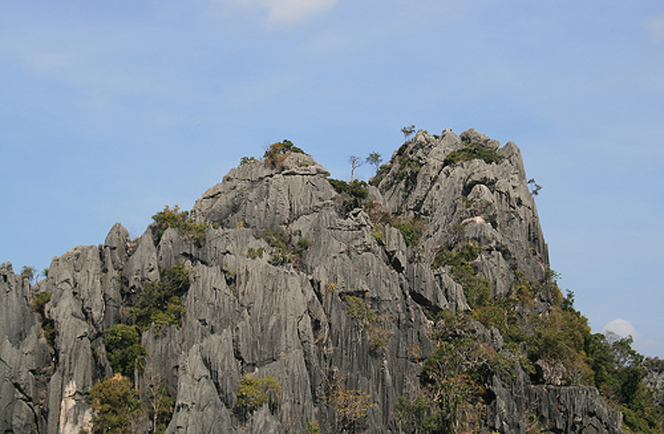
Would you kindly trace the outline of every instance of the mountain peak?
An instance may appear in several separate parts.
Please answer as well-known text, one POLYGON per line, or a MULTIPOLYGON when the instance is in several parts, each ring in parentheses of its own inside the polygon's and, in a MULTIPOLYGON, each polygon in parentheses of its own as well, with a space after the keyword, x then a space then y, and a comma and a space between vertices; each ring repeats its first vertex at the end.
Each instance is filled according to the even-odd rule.
POLYGON ((139 394, 146 409, 163 408, 150 419, 128 410, 116 417, 146 433, 161 426, 167 432, 325 432, 422 432, 426 426, 432 432, 528 432, 539 426, 560 433, 591 432, 620 433, 622 416, 608 406, 593 385, 600 386, 587 359, 611 360, 610 344, 590 332, 584 319, 560 293, 551 270, 546 246, 518 147, 509 141, 505 146, 472 129, 457 136, 448 128, 436 136, 421 130, 399 148, 369 182, 331 180, 326 169, 287 140, 270 146, 261 160, 246 158, 197 200, 191 212, 165 208, 141 237, 132 241, 120 223, 113 226, 103 245, 78 247, 53 260, 47 278, 31 288, 6 265, 0 266, 0 326, 2 393, 0 400, 0 430, 19 432, 73 432, 108 429, 98 417, 113 406, 101 407, 87 397, 124 385, 139 394))

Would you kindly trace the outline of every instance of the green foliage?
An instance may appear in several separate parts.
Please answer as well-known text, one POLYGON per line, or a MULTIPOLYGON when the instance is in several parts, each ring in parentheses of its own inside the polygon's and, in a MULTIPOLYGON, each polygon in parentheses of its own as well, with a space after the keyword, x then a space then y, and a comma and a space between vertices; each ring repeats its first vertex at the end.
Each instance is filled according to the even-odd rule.
POLYGON ((485 366, 484 352, 493 351, 491 347, 485 346, 472 339, 464 339, 453 342, 439 341, 437 349, 424 363, 421 379, 431 396, 435 397, 434 401, 435 407, 427 421, 430 429, 435 427, 434 432, 448 432, 452 433, 469 432, 474 432, 479 428, 481 417, 486 410, 486 404, 483 400, 481 375, 485 366))
POLYGON ((605 397, 618 406, 624 417, 624 423, 632 432, 655 433, 664 433, 664 415, 661 408, 656 403, 652 392, 643 382, 646 372, 643 356, 631 348, 632 338, 619 338, 615 336, 606 337, 600 334, 593 334, 586 341, 586 350, 588 357, 588 361, 594 373, 593 383, 605 397))
POLYGON ((430 415, 430 411, 431 399, 426 396, 421 396, 411 399, 400 394, 399 400, 395 407, 396 418, 399 425, 400 432, 415 433, 420 431, 427 432, 431 431, 425 427, 425 419, 430 415))
POLYGON ((377 171, 382 162, 382 158, 380 153, 376 152, 371 152, 365 161, 369 164, 375 167, 377 171))
POLYGON ((488 345, 478 342, 472 319, 468 313, 459 312, 441 311, 432 332, 432 337, 437 343, 436 351, 427 358, 423 364, 420 379, 422 390, 413 398, 401 397, 395 408, 400 426, 405 432, 450 433, 483 432, 480 428, 488 410, 488 405, 485 385, 491 382, 494 377, 499 378, 505 387, 509 389, 519 381, 515 373, 515 362, 488 345))
POLYGON ((389 171, 390 166, 387 164, 382 164, 377 170, 375 176, 370 179, 369 182, 370 185, 377 187, 387 174, 389 171))
POLYGON ((269 166, 276 169, 283 167, 283 163, 287 157, 293 153, 297 153, 306 154, 303 150, 297 147, 289 140, 285 139, 285 140, 271 144, 265 152, 263 156, 264 162, 269 166))
POLYGON ((106 350, 109 362, 115 373, 119 373, 126 377, 131 378, 136 369, 141 375, 145 366, 145 359, 147 352, 144 347, 140 344, 140 335, 136 326, 131 326, 123 324, 117 324, 106 330, 106 350))
POLYGON ((365 325, 365 330, 367 331, 369 338, 368 344, 370 353, 374 355, 383 355, 385 351, 390 338, 392 334, 389 330, 381 326, 381 321, 376 321, 365 325))
POLYGON ((401 131, 404 135, 404 139, 408 140, 407 139, 415 132, 415 125, 409 125, 411 126, 406 126, 401 129, 401 131))
POLYGON ((345 181, 328 178, 328 180, 335 190, 339 193, 347 193, 352 197, 361 200, 365 199, 368 195, 367 183, 364 181, 354 180, 349 183, 345 182, 345 181))
POLYGON ((192 239, 201 245, 205 242, 206 232, 208 225, 192 222, 188 211, 181 211, 177 204, 172 210, 169 206, 165 206, 164 210, 152 216, 153 221, 157 224, 157 239, 160 240, 166 230, 171 227, 175 228, 181 231, 187 238, 192 239))
POLYGON ((530 186, 530 190, 531 194, 535 196, 539 194, 539 192, 542 188, 542 186, 538 184, 537 183, 534 178, 532 178, 528 180, 528 185, 530 186))
POLYGON ((424 230, 424 221, 417 218, 413 218, 411 219, 396 223, 394 225, 402 234, 407 245, 415 247, 419 245, 420 238, 424 230))
POLYGON ((300 238, 296 244, 295 245, 295 250, 297 254, 298 254, 307 249, 311 246, 311 242, 308 240, 304 238, 300 238))
POLYGON ((187 311, 182 305, 181 297, 189 288, 191 280, 194 276, 194 272, 186 267, 184 263, 181 263, 160 271, 160 281, 147 283, 138 295, 136 306, 129 311, 129 317, 133 319, 140 329, 147 330, 153 322, 159 328, 171 325, 179 325, 181 319, 187 311))
POLYGON ((292 244, 292 238, 283 229, 275 229, 277 230, 268 229, 268 234, 263 238, 273 249, 271 253, 269 262, 273 265, 283 265, 289 263, 297 267, 301 261, 303 252, 311 246, 311 242, 304 238, 300 238, 295 244, 292 244))
POLYGON ((151 405, 148 409, 148 417, 150 417, 153 422, 154 428, 154 432, 158 434, 163 434, 165 431, 172 418, 175 403, 171 395, 171 387, 166 381, 162 381, 156 384, 152 384, 148 385, 149 392, 151 399, 151 405))
POLYGON ((306 434, 321 434, 321 430, 318 424, 319 423, 308 423, 306 427, 306 434))
POLYGON ((45 306, 51 299, 53 295, 49 292, 40 292, 34 296, 32 303, 33 310, 39 314, 41 318, 41 325, 44 332, 44 336, 51 347, 54 347, 57 334, 57 330, 55 326, 55 322, 51 319, 47 318, 45 311, 45 306))
POLYGON ((42 319, 42 328, 44 332, 44 336, 51 347, 55 347, 55 342, 58 334, 57 329, 53 320, 47 319, 42 319))
POLYGON ((248 416, 250 413, 267 404, 272 412, 276 411, 281 400, 282 384, 273 377, 257 378, 249 374, 242 377, 236 396, 236 410, 244 417, 248 416))
POLYGON ((23 266, 21 273, 22 278, 23 277, 27 277, 31 283, 33 283, 36 276, 37 272, 36 268, 31 266, 23 266))
POLYGON ((452 278, 458 283, 462 285, 469 306, 473 309, 486 305, 489 300, 491 292, 488 279, 478 277, 470 264, 483 249, 473 242, 469 242, 452 249, 444 248, 438 251, 431 268, 436 269, 443 265, 449 266, 452 278))
POLYGON ((120 374, 116 374, 115 376, 97 384, 92 388, 89 398, 93 409, 95 413, 92 419, 92 434, 123 434, 131 432, 140 415, 141 407, 141 403, 138 397, 138 391, 132 387, 131 382, 120 374))
POLYGON ((412 158, 407 155, 401 155, 398 160, 398 170, 396 175, 396 179, 401 180, 405 178, 408 173, 416 173, 420 171, 423 164, 419 158, 412 158))
POLYGON ((392 333, 382 325, 386 318, 385 316, 377 316, 371 308, 365 299, 357 296, 350 295, 346 295, 344 299, 348 307, 348 313, 351 318, 363 326, 368 336, 368 344, 370 353, 374 355, 382 355, 386 347, 392 333))
POLYGON ((363 392, 358 390, 349 390, 339 386, 324 398, 325 403, 329 405, 333 411, 335 416, 335 424, 336 432, 343 432, 347 431, 352 433, 357 432, 370 407, 374 405, 369 394, 363 392))
POLYGON ((263 256, 265 249, 262 247, 256 249, 249 247, 246 256, 251 259, 263 258, 261 257, 263 256))
POLYGON ((367 213, 372 221, 375 225, 379 225, 378 228, 380 231, 380 225, 389 225, 394 226, 399 220, 392 214, 382 205, 376 202, 372 201, 365 201, 363 204, 363 208, 367 213))
MULTIPOLYGON (((483 303, 473 302, 471 316, 488 327, 495 326, 504 338, 505 346, 520 362, 523 368, 535 383, 548 381, 536 375, 535 365, 539 360, 561 368, 561 385, 585 384, 597 387, 603 396, 624 413, 624 425, 634 432, 661 433, 663 416, 650 391, 642 381, 646 372, 642 355, 631 348, 632 338, 607 338, 600 334, 591 334, 587 319, 573 308, 574 294, 569 290, 566 298, 562 298, 556 283, 558 276, 554 271, 548 270, 542 283, 525 280, 522 272, 517 271, 512 297, 495 299, 486 298, 483 303), (538 315, 525 313, 541 292, 548 292, 554 302, 552 309, 538 315)), ((446 250, 439 252, 435 266, 450 265, 454 279, 463 282, 465 292, 468 281, 472 281, 468 261, 479 252, 477 246, 466 246, 453 252, 446 250)), ((502 373, 501 378, 508 378, 508 364, 494 357, 491 370, 502 373)), ((443 322, 452 328, 463 328, 463 320, 446 318, 443 322)), ((437 337, 445 341, 451 338, 447 335, 437 337)))
MULTIPOLYGON (((468 403, 476 402, 474 379, 483 372, 492 372, 499 376, 506 386, 513 382, 511 361, 486 349, 475 347, 463 338, 466 325, 471 317, 488 327, 496 327, 504 338, 505 346, 514 356, 535 383, 571 385, 584 384, 598 387, 602 396, 623 412, 625 426, 634 432, 663 433, 661 409, 642 380, 645 375, 643 357, 631 348, 631 339, 608 339, 600 334, 591 334, 587 319, 574 309, 574 295, 570 290, 564 299, 556 282, 559 276, 549 269, 542 281, 528 281, 520 271, 515 271, 515 281, 510 297, 491 299, 489 281, 477 277, 470 264, 483 250, 473 242, 442 249, 436 255, 432 268, 447 266, 452 277, 462 285, 472 312, 456 315, 442 311, 437 318, 437 330, 434 336, 439 343, 438 350, 424 363, 422 379, 430 395, 435 392, 439 397, 435 411, 429 406, 424 418, 413 409, 414 401, 402 402, 400 410, 420 415, 403 419, 403 423, 412 427, 413 419, 419 421, 418 429, 422 431, 451 432, 455 429, 448 414, 467 415, 473 413, 464 411, 468 403), (532 310, 541 294, 553 301, 553 306, 544 312, 532 310), (543 364, 560 369, 556 375, 535 370, 543 364), (485 360, 480 365, 473 361, 485 360)), ((470 425, 460 430, 472 430, 470 425)))
POLYGON ((50 301, 52 297, 52 293, 48 292, 41 292, 37 294, 33 298, 32 305, 33 311, 38 312, 41 316, 45 316, 44 308, 46 303, 50 301))
POLYGON ((379 244, 383 244, 384 240, 384 236, 380 226, 379 224, 375 224, 372 228, 371 234, 373 237, 379 244))
POLYGON ((281 251, 285 254, 289 251, 290 237, 286 232, 280 229, 274 230, 268 228, 268 235, 265 236, 264 239, 268 244, 268 245, 281 251))
POLYGON ((447 155, 444 161, 444 165, 453 165, 458 163, 475 159, 480 159, 489 164, 501 161, 503 157, 494 150, 486 147, 480 144, 466 144, 464 148, 454 151, 447 155))
POLYGON ((254 157, 253 156, 251 157, 243 156, 240 161, 240 166, 254 162, 258 162, 258 160, 254 157))
POLYGON ((339 211, 342 215, 346 215, 354 209, 361 207, 368 195, 367 182, 353 179, 349 184, 344 181, 328 178, 328 180, 335 190, 339 195, 336 199, 335 203, 339 211))
POLYGON ((348 306, 348 312, 350 317, 363 323, 366 322, 372 323, 376 320, 376 316, 365 299, 356 296, 348 295, 344 298, 348 306))
POLYGON ((568 385, 579 384, 588 384, 592 378, 592 372, 585 360, 585 342, 590 333, 590 328, 585 317, 581 316, 577 311, 564 310, 556 306, 545 317, 533 322, 535 330, 533 335, 527 337, 528 347, 528 356, 533 362, 541 359, 553 361, 564 366, 565 370, 563 377, 563 383, 568 385))
POLYGON ((447 265, 453 268, 458 267, 464 267, 476 258, 484 249, 474 242, 469 242, 460 246, 456 251, 448 248, 444 248, 438 251, 432 265, 432 269, 438 269, 443 265, 447 265))

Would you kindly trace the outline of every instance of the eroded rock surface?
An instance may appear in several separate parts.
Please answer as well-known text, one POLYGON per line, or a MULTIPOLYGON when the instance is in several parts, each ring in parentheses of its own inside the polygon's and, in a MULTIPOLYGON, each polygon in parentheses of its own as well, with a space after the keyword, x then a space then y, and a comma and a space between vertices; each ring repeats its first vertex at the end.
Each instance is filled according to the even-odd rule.
MULTIPOLYGON (((136 376, 141 391, 156 379, 169 383, 175 405, 166 433, 304 432, 308 424, 318 424, 324 432, 340 432, 343 423, 330 398, 336 391, 367 394, 367 414, 354 427, 369 433, 399 432, 394 406, 401 396, 417 387, 424 359, 435 351, 432 314, 443 311, 468 311, 470 307, 460 283, 453 278, 448 267, 431 267, 441 247, 471 242, 483 249, 472 265, 478 275, 489 280, 493 297, 514 296, 515 271, 519 269, 528 280, 543 280, 548 269, 548 254, 518 147, 512 143, 503 146, 472 129, 458 136, 446 129, 439 137, 421 131, 394 154, 368 188, 373 207, 347 205, 354 199, 337 192, 326 178, 330 173, 306 154, 291 154, 278 169, 257 161, 241 165, 202 195, 192 210, 193 221, 207 226, 203 243, 172 227, 158 237, 154 225, 135 241, 119 223, 112 228, 103 245, 78 247, 53 260, 47 280, 35 289, 53 294, 43 313, 53 323, 58 334, 51 346, 43 336, 41 317, 30 308, 34 296, 27 281, 15 275, 8 264, 0 268, 0 371, 3 380, 0 401, 0 432, 76 433, 90 427, 92 412, 88 398, 92 385, 113 374, 106 357, 104 331, 116 323, 128 321, 127 312, 146 283, 159 281, 159 271, 182 262, 196 274, 182 301, 187 313, 180 324, 146 330, 141 337, 148 354, 144 375, 136 376), (273 377, 282 385, 278 409, 266 405, 243 415, 238 412, 236 393, 242 376, 273 377), (478 158, 452 165, 445 158, 470 143, 479 143, 501 155, 499 161, 488 163, 478 158), (423 229, 417 245, 411 245, 394 225, 375 220, 376 209, 401 222, 416 219, 423 229), (285 251, 268 241, 276 233, 287 239, 285 251)), ((495 376, 484 386, 492 394, 485 428, 503 433, 528 432, 531 413, 546 433, 621 432, 621 415, 609 409, 593 388, 537 386, 519 369, 509 391, 495 376)), ((498 351, 505 351, 499 331, 474 324, 476 340, 498 351)), ((538 302, 544 311, 548 302, 545 293, 538 302)), ((151 430, 149 419, 141 426, 151 430)))

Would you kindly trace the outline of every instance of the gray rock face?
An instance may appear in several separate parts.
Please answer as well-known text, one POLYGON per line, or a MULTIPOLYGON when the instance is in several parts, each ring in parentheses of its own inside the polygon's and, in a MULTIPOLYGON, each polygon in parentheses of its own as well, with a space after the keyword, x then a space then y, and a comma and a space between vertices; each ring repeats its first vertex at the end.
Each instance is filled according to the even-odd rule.
MULTIPOLYGON (((194 242, 180 230, 169 227, 158 240, 152 226, 136 241, 130 241, 127 231, 116 223, 102 246, 77 247, 52 261, 48 279, 37 286, 53 295, 44 312, 58 332, 52 349, 42 335, 39 315, 32 311, 29 283, 14 275, 9 265, 0 268, 0 331, 2 387, 0 429, 22 432, 76 433, 91 426, 92 411, 87 397, 93 385, 113 374, 106 357, 104 330, 127 319, 127 311, 146 284, 160 280, 159 271, 182 262, 196 275, 182 299, 186 312, 180 325, 146 330, 141 338, 148 355, 144 374, 135 376, 144 400, 150 382, 164 381, 170 385, 175 405, 166 433, 303 433, 309 424, 318 424, 324 432, 340 432, 346 423, 333 396, 365 396, 366 416, 355 421, 354 430, 370 433, 399 432, 394 408, 400 396, 417 386, 424 359, 436 351, 431 313, 470 310, 462 287, 444 266, 434 270, 431 265, 440 247, 471 241, 485 249, 472 265, 478 274, 490 281, 494 297, 512 295, 515 270, 521 270, 528 279, 542 280, 548 267, 548 255, 518 148, 510 143, 503 147, 472 129, 458 137, 448 129, 438 138, 421 131, 395 154, 369 196, 376 206, 402 219, 420 218, 423 229, 418 246, 408 245, 402 233, 390 224, 374 221, 371 209, 344 207, 350 198, 337 194, 326 178, 330 174, 307 154, 291 154, 277 170, 257 161, 239 166, 197 200, 192 212, 195 222, 208 225, 204 242, 194 242), (244 375, 260 378, 273 377, 281 384, 278 406, 263 405, 240 414, 236 393, 244 375), (475 142, 501 155, 500 161, 489 163, 477 159, 449 165, 445 157, 475 142), (51 373, 35 379, 39 368, 51 373), (269 238, 280 235, 282 246, 269 238)), ((592 388, 534 387, 525 373, 518 370, 518 388, 508 391, 497 378, 485 387, 495 395, 485 428, 503 433, 528 432, 527 415, 536 414, 538 426, 551 432, 620 432, 620 414, 610 411, 592 388)), ((474 325, 479 342, 503 352, 503 339, 497 329, 474 325)), ((145 431, 152 429, 150 420, 141 424, 145 431)))
POLYGON ((15 433, 32 433, 46 430, 46 410, 45 405, 47 381, 52 371, 51 352, 41 330, 39 317, 32 309, 32 296, 28 279, 14 274, 11 264, 3 263, 0 267, 0 432, 15 433))
POLYGON ((196 202, 192 211, 202 221, 219 223, 222 227, 235 228, 241 221, 244 226, 254 228, 273 228, 292 222, 301 215, 310 214, 321 208, 326 201, 330 201, 337 195, 325 179, 330 173, 306 154, 291 154, 284 162, 283 167, 278 170, 272 169, 261 162, 246 163, 230 171, 224 178, 223 182, 212 187, 196 202))
POLYGON ((464 149, 464 140, 483 143, 493 149, 497 147, 495 142, 472 130, 459 137, 446 129, 438 139, 420 131, 397 151, 378 187, 384 198, 387 208, 393 212, 401 211, 406 217, 422 217, 427 223, 421 244, 426 258, 432 258, 439 247, 451 243, 454 235, 461 241, 475 241, 487 251, 476 267, 492 280, 497 291, 502 294, 511 283, 500 284, 494 274, 506 265, 513 269, 523 270, 527 279, 542 280, 548 265, 548 252, 543 237, 534 200, 528 189, 524 167, 519 149, 511 142, 496 151, 503 159, 496 163, 487 163, 480 158, 456 164, 447 163, 446 158, 453 152, 464 149), (461 232, 455 234, 449 233, 454 228, 461 232))
POLYGON ((647 374, 644 380, 645 384, 649 386, 653 392, 655 400, 664 412, 664 361, 657 357, 651 358, 650 356, 646 361, 647 374))

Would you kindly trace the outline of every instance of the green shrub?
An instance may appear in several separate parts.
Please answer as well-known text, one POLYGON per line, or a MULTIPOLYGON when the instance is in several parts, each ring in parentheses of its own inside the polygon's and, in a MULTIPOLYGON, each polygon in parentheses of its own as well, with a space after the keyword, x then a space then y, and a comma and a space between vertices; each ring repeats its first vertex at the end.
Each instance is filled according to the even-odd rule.
POLYGON ((369 336, 369 350, 371 354, 376 355, 383 355, 387 347, 387 345, 392 334, 388 329, 382 327, 379 322, 373 322, 365 325, 365 329, 369 336))
POLYGON ((366 199, 368 195, 367 183, 356 179, 348 183, 344 181, 330 178, 327 179, 333 187, 337 193, 346 193, 352 197, 356 199, 361 200, 366 199))
POLYGON ((276 411, 281 399, 282 384, 273 377, 257 378, 250 374, 242 377, 236 396, 236 409, 241 415, 247 417, 250 413, 267 404, 272 412, 276 411))
POLYGON ((473 339, 463 338, 453 342, 439 341, 436 351, 425 361, 422 371, 421 380, 435 404, 427 422, 434 432, 479 432, 480 423, 480 417, 486 407, 483 397, 483 390, 481 376, 483 365, 483 354, 487 349, 473 339))
POLYGON ((193 270, 187 268, 182 262, 171 267, 160 271, 160 280, 156 282, 148 282, 139 293, 136 306, 129 311, 129 315, 142 330, 147 330, 153 322, 159 328, 170 325, 179 325, 181 319, 187 311, 182 305, 181 297, 189 288, 191 281, 195 276, 193 270))
POLYGON ((41 292, 36 294, 32 302, 33 311, 38 312, 42 317, 45 316, 44 307, 45 309, 45 304, 51 300, 52 296, 51 292, 41 292))
POLYGON ((249 247, 246 256, 251 259, 263 258, 262 257, 263 255, 265 250, 263 247, 256 249, 249 247))
POLYGON ((49 319, 45 320, 43 318, 42 323, 42 328, 44 332, 44 336, 51 347, 55 347, 55 342, 58 334, 56 326, 54 321, 49 319))
POLYGON ((366 201, 362 204, 365 211, 366 211, 370 218, 372 222, 376 225, 389 225, 394 226, 397 222, 397 218, 392 214, 382 205, 376 202, 372 201, 366 201))
POLYGON ((274 230, 268 228, 268 233, 263 239, 273 248, 269 262, 273 265, 281 265, 289 263, 297 267, 301 261, 302 253, 311 246, 311 242, 304 238, 300 238, 294 245, 291 242, 291 237, 284 231, 280 229, 274 230))
POLYGON ((268 228, 268 234, 264 238, 268 245, 279 250, 286 255, 289 249, 290 240, 290 236, 284 231, 280 229, 273 230, 268 228))
POLYGON ((243 165, 258 161, 255 157, 251 157, 243 156, 240 161, 240 165, 243 165))
POLYGON ((122 434, 136 431, 136 424, 140 415, 141 405, 138 395, 138 391, 132 387, 130 380, 117 373, 115 376, 96 384, 91 390, 89 398, 94 414, 92 418, 92 434, 122 434))
POLYGON ((415 173, 419 172, 423 166, 423 162, 418 158, 412 158, 407 155, 401 155, 398 160, 398 169, 396 177, 399 180, 403 179, 408 172, 415 173))
POLYGON ((32 303, 33 310, 39 314, 41 318, 41 325, 44 332, 44 336, 51 347, 54 347, 57 334, 57 330, 55 326, 55 322, 51 319, 47 318, 45 311, 45 306, 51 299, 53 295, 49 292, 40 292, 34 296, 32 303))
POLYGON ((378 169, 374 177, 373 177, 369 180, 369 184, 373 186, 377 187, 387 174, 389 172, 390 166, 391 165, 386 164, 382 164, 378 169))
POLYGON ((306 427, 306 434, 321 434, 321 430, 318 424, 319 423, 308 423, 306 427))
POLYGON ((432 269, 438 269, 440 266, 445 265, 451 266, 452 268, 465 266, 475 259, 484 249, 474 242, 468 242, 455 250, 448 248, 443 248, 438 251, 432 264, 432 269))
POLYGON ((369 338, 368 343, 370 353, 374 355, 382 355, 386 347, 392 333, 387 329, 382 326, 382 322, 385 320, 385 316, 377 316, 371 308, 369 304, 364 298, 347 294, 344 299, 348 307, 348 313, 351 318, 363 326, 369 338))
POLYGON ((304 238, 302 238, 298 240, 298 241, 295 245, 294 251, 296 254, 300 254, 305 250, 306 250, 311 246, 311 242, 304 238))
POLYGON ((415 218, 411 219, 397 223, 394 225, 402 234, 407 245, 415 247, 419 245, 420 238, 424 230, 424 223, 422 220, 415 218))
POLYGON ((375 224, 372 228, 371 234, 376 241, 380 244, 383 244, 384 240, 384 236, 380 226, 381 225, 375 224))
POLYGON ((157 243, 160 240, 166 230, 171 227, 175 228, 181 231, 187 238, 192 239, 201 245, 205 242, 206 232, 208 225, 192 222, 188 211, 181 211, 177 204, 172 210, 167 205, 164 210, 152 216, 153 221, 157 224, 157 243))
POLYGON ((175 402, 171 396, 172 388, 166 381, 155 382, 148 382, 147 387, 151 401, 150 405, 147 409, 147 416, 153 421, 154 431, 157 434, 163 434, 166 430, 172 418, 175 402))
POLYGON ((643 382, 646 372, 644 358, 630 346, 633 342, 631 337, 625 338, 613 337, 609 339, 601 334, 594 334, 586 337, 585 351, 587 355, 587 360, 593 371, 593 385, 597 387, 605 398, 618 407, 624 416, 624 423, 632 432, 655 433, 664 432, 664 417, 661 406, 657 405, 652 392, 643 382))
POLYGON ((432 268, 436 269, 443 265, 450 266, 451 277, 458 283, 462 285, 469 306, 473 309, 483 306, 489 301, 490 295, 490 282, 485 278, 479 278, 470 263, 483 249, 473 242, 468 242, 456 250, 443 248, 437 252, 432 268))
POLYGON ((105 331, 106 337, 106 350, 109 362, 115 373, 119 373, 126 377, 131 378, 135 370, 138 370, 139 374, 143 372, 145 365, 145 359, 147 352, 144 347, 140 344, 140 335, 136 326, 131 326, 123 324, 116 324, 105 331))
POLYGON ((466 144, 464 148, 454 151, 447 155, 444 161, 444 165, 453 165, 465 161, 476 159, 480 159, 489 164, 501 161, 503 157, 494 150, 486 147, 480 144, 466 144))
POLYGON ((37 271, 35 267, 29 266, 24 266, 23 265, 22 270, 20 275, 23 277, 27 277, 29 279, 30 283, 33 283, 35 278, 37 274, 37 271))
POLYGON ((415 433, 420 431, 427 432, 431 432, 424 429, 423 425, 426 418, 430 413, 430 406, 433 404, 431 399, 426 396, 421 396, 411 399, 400 394, 398 402, 394 406, 397 422, 399 422, 400 432, 404 432, 415 433))
POLYGON ((334 415, 334 432, 363 432, 360 426, 367 414, 370 407, 375 405, 371 400, 370 395, 358 390, 349 390, 342 387, 337 387, 327 396, 323 398, 325 403, 331 407, 334 415))
POLYGON ((297 147, 289 140, 286 139, 281 142, 272 143, 264 153, 263 160, 267 165, 273 168, 281 168, 286 158, 292 153, 297 153, 306 154, 303 150, 297 147))
POLYGON ((348 306, 348 312, 351 318, 364 322, 373 323, 376 319, 376 317, 366 300, 360 297, 349 295, 345 296, 345 300, 348 306))

